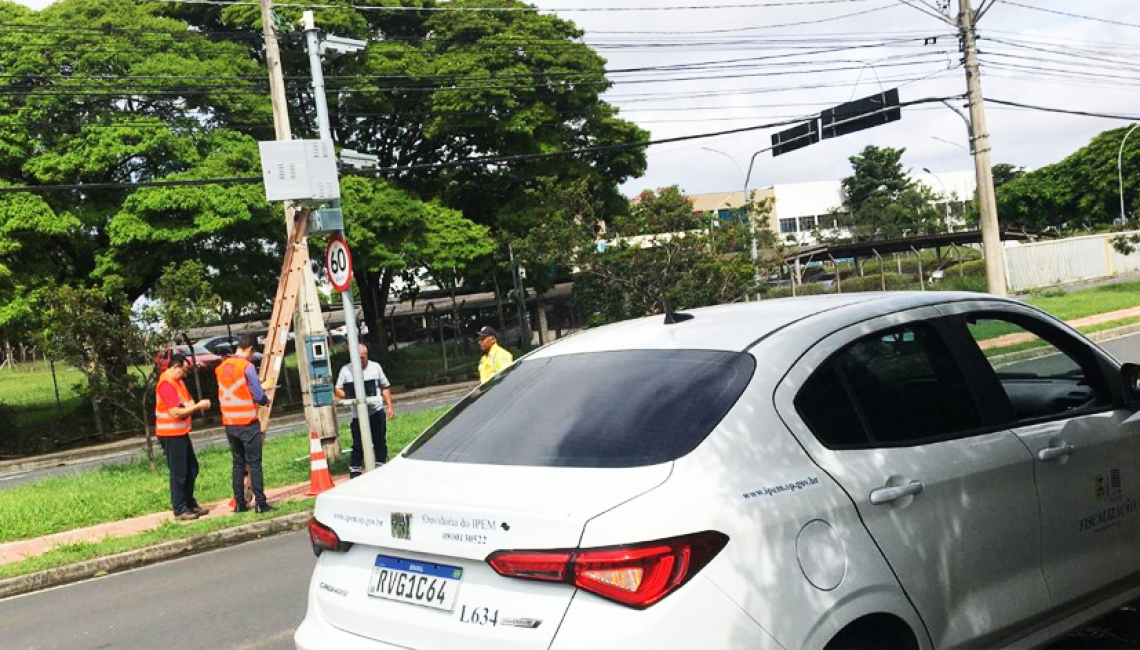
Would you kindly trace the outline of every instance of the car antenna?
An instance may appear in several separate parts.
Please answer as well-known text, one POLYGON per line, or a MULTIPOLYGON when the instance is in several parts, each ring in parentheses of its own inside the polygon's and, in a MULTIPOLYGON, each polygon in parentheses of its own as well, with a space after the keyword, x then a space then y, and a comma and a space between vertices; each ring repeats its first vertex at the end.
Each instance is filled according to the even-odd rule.
POLYGON ((688 313, 672 311, 666 299, 662 296, 661 300, 665 313, 665 318, 664 323, 667 325, 676 324, 685 321, 693 319, 693 315, 688 313))

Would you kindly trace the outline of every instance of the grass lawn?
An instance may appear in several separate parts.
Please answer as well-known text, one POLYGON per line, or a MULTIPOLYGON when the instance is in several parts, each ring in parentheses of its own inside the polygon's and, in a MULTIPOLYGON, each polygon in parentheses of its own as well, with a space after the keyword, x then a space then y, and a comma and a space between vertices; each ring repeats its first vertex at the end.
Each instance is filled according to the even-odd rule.
POLYGON ((261 519, 285 515, 312 509, 315 498, 308 498, 300 500, 281 503, 271 515, 259 515, 252 513, 236 514, 182 524, 170 520, 151 530, 129 536, 107 538, 97 541, 89 541, 58 545, 42 555, 0 566, 0 579, 9 578, 107 556, 131 550, 158 545, 167 542, 201 535, 211 532, 237 526, 261 519))
POLYGON ((1062 293, 1053 292, 1029 297, 1027 302, 1061 319, 1066 321, 1101 313, 1134 307, 1140 305, 1140 281, 1120 283, 1062 293))
MULTIPOLYGON (((157 471, 150 473, 144 461, 126 465, 113 466, 69 476, 53 477, 0 492, 0 542, 31 538, 102 523, 130 518, 169 509, 168 477, 161 451, 157 451, 157 471)), ((306 482, 310 472, 308 435, 300 433, 266 440, 264 461, 266 488, 306 482)), ((226 448, 198 449, 200 471, 195 492, 202 504, 230 497, 230 453, 226 448)), ((446 410, 440 409, 396 416, 389 424, 388 437, 390 454, 395 455, 446 410)), ((341 435, 342 450, 351 447, 351 441, 346 422, 341 435)), ((347 470, 347 456, 332 466, 334 473, 347 470)))

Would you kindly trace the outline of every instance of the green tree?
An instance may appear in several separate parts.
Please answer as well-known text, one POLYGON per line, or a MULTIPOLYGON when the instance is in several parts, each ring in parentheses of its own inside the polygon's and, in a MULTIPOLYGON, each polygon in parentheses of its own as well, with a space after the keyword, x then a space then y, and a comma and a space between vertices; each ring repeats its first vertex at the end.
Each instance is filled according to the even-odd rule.
POLYGON ((396 274, 426 274, 431 281, 446 289, 454 290, 475 262, 496 250, 487 228, 464 217, 459 211, 445 207, 438 201, 424 202, 387 181, 360 177, 346 177, 342 183, 343 205, 347 225, 346 237, 354 253, 355 273, 362 292, 370 297, 362 299, 367 321, 375 326, 369 328, 373 344, 381 347, 386 342, 381 315, 372 310, 382 309, 396 274))
MULTIPOLYGON (((0 35, 0 114, 0 176, 6 186, 77 185, 73 190, 0 194, 0 295, 7 307, 0 311, 0 327, 50 328, 60 324, 45 322, 44 315, 64 313, 48 307, 62 290, 89 301, 113 320, 153 289, 167 264, 197 260, 214 272, 209 277, 227 300, 243 304, 252 299, 251 287, 272 286, 283 228, 257 185, 134 188, 135 183, 260 175, 255 138, 227 127, 244 124, 253 136, 269 134, 270 113, 261 70, 241 43, 215 41, 178 20, 158 15, 157 5, 116 0, 64 0, 35 13, 12 3, 0 3, 0 20, 7 26, 0 35)), ((126 371, 111 349, 91 352, 112 374, 126 371)))
MULTIPOLYGON (((46 311, 46 327, 37 334, 38 342, 47 355, 78 367, 86 380, 77 387, 78 391, 92 406, 97 434, 106 436, 108 423, 122 422, 119 416, 125 416, 126 423, 146 430, 149 443, 153 409, 147 409, 147 398, 153 387, 153 364, 149 357, 159 335, 135 322, 129 304, 117 289, 59 286, 44 294, 43 305, 46 311), (109 405, 110 413, 103 410, 109 405)), ((153 470, 153 451, 150 462, 153 470)))
MULTIPOLYGON (((1063 231, 1110 227, 1120 216, 1120 190, 1118 178, 1118 158, 1122 140, 1128 129, 1124 127, 1103 132, 1092 139, 1090 143, 1059 162, 1024 174, 1000 187, 997 192, 998 213, 1003 227, 1063 231)), ((1140 138, 1129 138, 1123 151, 1122 162, 1126 216, 1134 219, 1140 203, 1140 138)))
MULTIPOLYGON (((514 0, 453 0, 445 4, 449 9, 501 7, 519 11, 370 11, 322 8, 316 11, 317 25, 331 33, 369 40, 365 51, 325 63, 332 129, 338 145, 378 155, 381 168, 400 168, 387 176, 396 188, 460 211, 465 218, 511 237, 525 235, 533 218, 515 218, 528 213, 527 198, 537 199, 536 212, 542 212, 541 188, 586 179, 612 210, 622 210, 618 184, 645 170, 645 152, 637 148, 570 157, 533 158, 500 164, 469 164, 472 158, 488 156, 524 156, 646 140, 649 134, 617 116, 617 110, 599 98, 608 87, 604 59, 580 40, 584 33, 570 22, 514 0)), ((257 7, 170 3, 160 11, 188 21, 217 40, 259 38, 261 27, 257 7)), ((300 135, 312 135, 314 122, 307 57, 286 38, 282 51, 294 128, 300 135)), ((371 262, 369 275, 359 277, 362 301, 369 323, 379 325, 393 274, 408 261, 399 255, 392 270, 371 262)), ((398 225, 383 235, 385 251, 402 249, 401 235, 415 231, 398 225)), ((499 264, 484 260, 468 266, 470 276, 478 270, 494 277, 499 264)), ((296 24, 301 8, 281 8, 282 24, 296 24)), ((434 0, 411 0, 402 6, 440 7, 434 0)), ((364 218, 354 209, 352 219, 364 218)))
POLYGON ((851 231, 856 239, 866 240, 894 238, 943 231, 942 211, 934 204, 938 197, 928 188, 911 180, 902 166, 901 159, 906 149, 882 148, 870 144, 859 154, 849 158, 854 174, 841 180, 844 191, 843 215, 839 223, 851 231))
MULTIPOLYGON (((568 262, 575 272, 575 299, 595 324, 738 300, 755 291, 753 266, 749 252, 749 226, 733 220, 710 229, 708 215, 694 214, 691 201, 675 187, 643 192, 630 208, 628 215, 615 218, 602 229, 601 211, 606 201, 580 187, 568 187, 551 196, 547 222, 515 241, 517 252, 538 263, 559 257, 564 249, 574 251, 568 262)), ((752 205, 752 217, 766 224, 767 204, 752 205)), ((775 239, 769 229, 760 228, 761 245, 771 246, 775 239)))

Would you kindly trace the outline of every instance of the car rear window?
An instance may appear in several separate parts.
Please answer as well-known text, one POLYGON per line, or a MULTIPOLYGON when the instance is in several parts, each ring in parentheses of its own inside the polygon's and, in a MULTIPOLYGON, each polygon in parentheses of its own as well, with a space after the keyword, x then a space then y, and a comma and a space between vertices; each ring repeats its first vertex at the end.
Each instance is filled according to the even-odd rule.
POLYGON ((486 464, 609 468, 644 466, 675 460, 696 448, 734 405, 753 374, 756 362, 748 353, 696 350, 640 350, 581 354, 522 360, 473 392, 414 442, 405 455, 420 460, 486 464))

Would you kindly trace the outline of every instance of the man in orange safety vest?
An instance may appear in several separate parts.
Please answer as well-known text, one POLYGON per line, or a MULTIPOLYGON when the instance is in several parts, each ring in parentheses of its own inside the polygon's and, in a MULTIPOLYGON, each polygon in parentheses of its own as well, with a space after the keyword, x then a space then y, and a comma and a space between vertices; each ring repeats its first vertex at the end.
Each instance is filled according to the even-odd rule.
POLYGON ((192 520, 207 513, 194 498, 194 488, 199 467, 189 434, 192 428, 192 414, 210 408, 211 404, 209 400, 194 401, 183 380, 186 370, 186 361, 180 354, 172 354, 168 368, 161 374, 156 387, 156 434, 164 452, 169 470, 169 480, 172 508, 176 519, 180 521, 192 520))
POLYGON ((264 513, 273 509, 268 503, 265 495, 262 456, 264 436, 258 414, 258 406, 268 404, 268 397, 262 387, 255 368, 251 362, 257 340, 253 334, 246 333, 239 338, 235 354, 222 362, 215 370, 219 394, 219 403, 232 457, 232 485, 235 502, 235 512, 246 512, 248 508, 245 496, 244 481, 245 470, 248 465, 251 488, 256 501, 255 512, 264 513))

